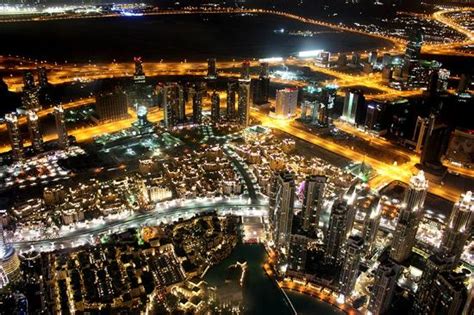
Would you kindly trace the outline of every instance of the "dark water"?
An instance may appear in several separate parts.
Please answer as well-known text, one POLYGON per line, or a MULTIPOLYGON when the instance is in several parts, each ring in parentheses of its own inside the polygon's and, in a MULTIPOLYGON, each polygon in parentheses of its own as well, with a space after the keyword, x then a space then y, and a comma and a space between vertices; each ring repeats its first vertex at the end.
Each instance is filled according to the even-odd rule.
MULTIPOLYGON (((281 314, 288 315, 292 313, 281 292, 272 281, 265 273, 262 267, 266 257, 266 253, 263 246, 257 245, 241 244, 236 247, 230 256, 219 264, 211 268, 205 276, 205 280, 213 286, 219 286, 224 282, 226 271, 229 266, 237 261, 247 261, 248 266, 246 281, 244 287, 244 300, 246 304, 246 314, 264 315, 269 314, 276 315, 281 314)), ((300 314, 343 314, 328 304, 308 296, 303 295, 295 292, 287 292, 299 315, 300 314)))
POLYGON ((243 58, 285 56, 302 50, 323 49, 330 51, 345 51, 362 50, 389 45, 386 41, 356 34, 340 32, 322 27, 309 25, 279 17, 266 15, 243 16, 239 15, 174 15, 170 16, 157 16, 67 20, 40 22, 25 22, 0 25, 0 55, 10 54, 54 61, 86 61, 90 59, 94 61, 129 60, 134 56, 142 56, 147 60, 181 60, 185 58, 192 60, 214 57, 221 58, 243 58), (286 34, 278 34, 273 31, 283 28, 287 31, 307 30, 320 32, 312 37, 291 36, 286 34))
POLYGON ((292 291, 286 291, 287 295, 291 300, 294 306, 297 311, 298 315, 313 315, 317 314, 324 315, 341 315, 345 313, 333 307, 329 304, 319 301, 312 297, 298 292, 292 291))

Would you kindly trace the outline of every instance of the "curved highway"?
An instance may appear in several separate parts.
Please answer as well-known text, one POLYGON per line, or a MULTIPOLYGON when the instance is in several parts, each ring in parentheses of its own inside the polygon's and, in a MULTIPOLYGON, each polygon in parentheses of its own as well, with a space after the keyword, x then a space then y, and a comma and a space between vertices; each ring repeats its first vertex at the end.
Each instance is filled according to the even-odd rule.
POLYGON ((29 250, 33 245, 36 249, 47 248, 51 248, 52 245, 74 246, 75 241, 79 244, 88 240, 92 237, 108 232, 122 230, 127 228, 155 224, 159 221, 163 221, 170 220, 174 221, 184 217, 188 217, 197 214, 215 210, 222 213, 226 213, 230 212, 236 214, 260 215, 267 209, 267 203, 263 201, 250 202, 244 198, 236 198, 227 201, 209 202, 191 201, 193 205, 175 206, 161 211, 156 209, 150 212, 138 213, 124 219, 105 223, 101 225, 97 226, 74 230, 66 235, 53 238, 24 241, 17 241, 12 243, 17 249, 24 250, 29 250))

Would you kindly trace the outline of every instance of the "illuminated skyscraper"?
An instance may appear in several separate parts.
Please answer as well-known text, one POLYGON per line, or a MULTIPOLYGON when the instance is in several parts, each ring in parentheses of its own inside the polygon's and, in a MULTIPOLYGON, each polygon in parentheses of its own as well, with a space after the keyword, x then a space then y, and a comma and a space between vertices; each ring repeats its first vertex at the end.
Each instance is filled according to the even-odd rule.
POLYGON ((288 248, 292 229, 293 214, 294 210, 295 188, 294 175, 288 171, 280 172, 277 178, 277 183, 275 201, 275 235, 274 239, 276 247, 285 249, 287 252, 288 248))
POLYGON ((220 119, 220 98, 218 93, 214 91, 211 96, 211 116, 212 120, 214 123, 218 123, 220 119))
POLYGON ((381 218, 381 204, 377 202, 377 205, 373 206, 370 210, 366 215, 364 222, 363 230, 362 234, 367 252, 371 252, 374 243, 376 238, 381 218))
POLYGON ((421 51, 421 48, 423 44, 423 34, 421 30, 422 29, 419 29, 411 33, 407 44, 407 45, 404 58, 405 65, 407 65, 411 62, 419 60, 421 51))
POLYGON ((444 232, 440 248, 440 252, 444 255, 449 256, 454 256, 454 262, 458 264, 465 245, 472 232, 472 227, 474 223, 474 197, 471 191, 469 191, 462 195, 459 201, 454 205, 447 225, 444 232))
POLYGON ((135 69, 134 74, 134 82, 137 83, 142 84, 146 82, 146 77, 143 69, 143 65, 141 57, 135 57, 134 60, 135 69))
POLYGON ((423 215, 423 207, 428 187, 428 183, 422 170, 416 175, 411 178, 402 203, 398 220, 394 234, 391 249, 390 257, 399 263, 408 258, 415 243, 415 238, 418 227, 423 215))
POLYGON ((35 80, 32 72, 30 71, 26 71, 23 76, 23 91, 28 90, 36 87, 35 82, 35 80))
POLYGON ((358 276, 359 268, 360 263, 363 252, 364 244, 363 239, 357 235, 353 235, 348 238, 346 248, 345 255, 339 279, 339 290, 345 297, 349 297, 355 286, 356 281, 358 276))
POLYGON ((235 105, 236 101, 236 97, 237 83, 232 81, 227 84, 226 110, 226 113, 227 119, 231 119, 235 118, 236 112, 235 105))
POLYGON ((215 58, 211 58, 207 60, 208 64, 208 68, 207 75, 208 78, 217 78, 217 73, 216 60, 215 58))
POLYGON ((39 122, 37 114, 33 111, 29 110, 28 112, 27 110, 27 121, 30 138, 32 145, 33 149, 37 152, 39 152, 43 151, 43 141, 41 133, 39 126, 39 122))
POLYGON ((303 192, 304 196, 302 209, 303 217, 303 230, 308 231, 312 228, 317 228, 319 224, 319 220, 322 210, 324 193, 327 181, 327 177, 319 175, 309 175, 304 182, 303 192))
POLYGON ((443 92, 447 91, 448 87, 448 81, 450 77, 451 74, 449 70, 444 68, 443 68, 439 70, 438 74, 437 91, 439 92, 443 92))
POLYGON ((250 81, 239 80, 238 104, 238 109, 239 121, 242 126, 247 127, 249 126, 250 120, 250 81))
POLYGON ((179 96, 180 88, 177 83, 167 83, 163 88, 163 101, 164 125, 167 129, 175 127, 178 121, 177 113, 179 100, 179 96))
POLYGON ((23 144, 19 127, 18 116, 14 113, 4 115, 7 126, 10 141, 12 158, 16 161, 23 159, 23 144))
POLYGON ((439 118, 441 118, 433 114, 431 114, 428 119, 428 122, 426 130, 426 134, 420 158, 420 162, 422 166, 428 168, 438 170, 443 168, 441 161, 441 157, 446 151, 449 144, 449 140, 451 135, 451 129, 448 125, 441 122, 439 118))
POLYGON ((105 90, 100 92, 96 97, 96 112, 98 116, 100 121, 113 121, 122 119, 128 117, 128 100, 127 96, 123 90, 118 87, 113 87, 115 88, 105 90))
POLYGON ((36 86, 34 86, 34 87, 26 89, 23 90, 21 97, 22 106, 26 109, 34 110, 38 110, 41 109, 40 98, 40 88, 36 86))
POLYGON ((346 232, 345 232, 347 236, 351 235, 357 211, 357 199, 360 192, 364 189, 363 185, 357 183, 353 183, 344 195, 343 198, 348 208, 347 220, 346 227, 346 232))
POLYGON ((280 117, 289 117, 293 116, 296 112, 298 97, 298 89, 290 88, 283 89, 277 90, 276 95, 275 114, 280 117))
POLYGON ((375 315, 379 314, 383 314, 387 311, 390 306, 393 296, 398 277, 400 276, 401 267, 390 259, 381 262, 375 272, 374 282, 373 287, 370 293, 370 298, 369 303, 367 308, 371 313, 375 315))
POLYGON ((262 78, 268 78, 269 76, 269 66, 268 62, 263 62, 261 63, 260 64, 260 70, 259 77, 262 78))
POLYGON ((40 88, 46 88, 49 84, 47 75, 47 71, 45 67, 39 67, 38 70, 38 80, 40 88))
POLYGON ((341 250, 346 240, 347 236, 346 230, 347 230, 350 209, 346 202, 341 200, 336 200, 333 205, 330 216, 328 229, 325 240, 325 244, 326 248, 325 253, 325 259, 326 263, 337 264, 341 261, 341 250))
POLYGON ((447 314, 451 315, 462 314, 468 314, 462 312, 468 298, 471 299, 474 297, 468 295, 467 289, 464 283, 467 281, 467 275, 463 272, 446 271, 438 274, 431 288, 426 305, 428 309, 426 314, 447 314))
POLYGON ((193 108, 193 114, 192 112, 193 122, 196 124, 201 124, 202 122, 202 105, 203 97, 206 91, 206 89, 205 84, 201 83, 199 83, 195 85, 192 98, 193 108))
MULTIPOLYGON (((432 254, 429 258, 425 260, 425 267, 423 271, 422 277, 418 283, 418 287, 416 292, 415 307, 414 307, 417 313, 424 314, 434 314, 434 312, 431 312, 433 305, 430 304, 435 301, 430 301, 432 298, 432 293, 434 285, 438 275, 443 272, 447 272, 452 270, 454 266, 454 257, 449 257, 443 256, 439 254, 432 254)), ((459 314, 457 313, 448 313, 451 314, 459 314)))
POLYGON ((336 96, 337 92, 337 87, 333 85, 326 85, 322 90, 320 97, 319 115, 318 120, 319 124, 326 126, 329 124, 329 120, 332 114, 335 103, 336 96))
POLYGON ((366 112, 367 112, 365 104, 365 98, 362 91, 353 89, 348 89, 346 93, 344 101, 343 113, 341 118, 349 123, 359 125, 365 123, 366 112))
POLYGON ((294 271, 304 273, 307 259, 307 254, 308 244, 310 239, 304 235, 292 234, 290 237, 289 253, 288 264, 288 269, 294 271))
POLYGON ((178 87, 178 108, 177 117, 179 122, 185 122, 186 120, 186 99, 184 87, 180 84, 178 87))
POLYGON ((275 172, 271 175, 270 179, 269 188, 269 199, 268 216, 270 224, 274 226, 276 210, 276 199, 278 188, 278 182, 279 172, 275 172))
POLYGON ((369 51, 368 60, 368 64, 369 62, 372 66, 373 65, 377 63, 377 59, 378 55, 377 51, 371 51, 370 53, 369 51))
POLYGON ((54 107, 54 113, 56 128, 58 135, 58 146, 62 149, 67 149, 69 145, 68 135, 66 127, 64 111, 62 106, 60 105, 54 107))

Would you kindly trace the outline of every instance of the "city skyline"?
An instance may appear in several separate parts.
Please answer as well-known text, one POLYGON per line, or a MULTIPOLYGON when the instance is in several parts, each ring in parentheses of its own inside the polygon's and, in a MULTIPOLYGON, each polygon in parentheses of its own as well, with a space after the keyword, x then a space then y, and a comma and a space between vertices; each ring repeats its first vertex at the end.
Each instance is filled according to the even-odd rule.
POLYGON ((401 1, 301 1, 295 6, 279 0, 269 2, 254 0, 246 2, 201 3, 188 2, 104 3, 28 1, 0 5, 0 24, 8 45, 0 50, 0 163, 0 314, 109 312, 164 314, 275 314, 471 314, 474 306, 474 163, 472 153, 474 126, 469 110, 473 104, 472 63, 473 53, 472 6, 460 3, 446 5, 401 1), (54 40, 56 49, 45 49, 54 40))

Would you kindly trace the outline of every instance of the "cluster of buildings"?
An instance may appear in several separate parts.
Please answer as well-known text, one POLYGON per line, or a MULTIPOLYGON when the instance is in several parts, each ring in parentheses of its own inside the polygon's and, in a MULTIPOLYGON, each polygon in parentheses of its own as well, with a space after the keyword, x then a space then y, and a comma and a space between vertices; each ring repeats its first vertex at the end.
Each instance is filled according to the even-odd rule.
MULTIPOLYGON (((269 85, 268 71, 261 74, 260 79, 256 81, 257 88, 252 89, 249 66, 249 62, 243 62, 241 77, 237 80, 231 79, 227 84, 225 106, 225 115, 221 111, 221 95, 215 91, 209 95, 211 106, 211 119, 213 123, 219 123, 224 116, 227 121, 235 121, 244 127, 248 127, 250 122, 250 108, 252 101, 252 96, 256 97, 256 102, 267 102, 269 85)), ((206 82, 197 82, 191 85, 187 86, 174 82, 168 82, 157 87, 157 92, 161 101, 164 116, 163 123, 166 129, 170 129, 191 121, 193 124, 202 124, 204 99, 208 95, 206 82), (192 113, 190 120, 187 117, 187 108, 188 98, 191 102, 192 113)), ((210 83, 217 78, 216 59, 208 59, 208 74, 206 77, 210 83)), ((268 70, 268 64, 261 66, 268 70)))
MULTIPOLYGON (((23 119, 22 115, 15 113, 10 113, 5 115, 5 120, 8 132, 11 148, 11 155, 14 161, 20 161, 24 159, 25 154, 24 143, 21 131, 21 124, 23 119)), ((35 153, 40 153, 44 151, 43 144, 43 139, 39 124, 39 119, 37 113, 33 110, 28 110, 26 113, 26 120, 28 128, 29 140, 35 153)), ((59 105, 54 107, 53 112, 55 118, 56 128, 58 135, 57 143, 59 148, 63 149, 67 149, 69 145, 69 139, 65 123, 64 110, 61 105, 59 105)))
MULTIPOLYGON (((420 98, 381 100, 375 99, 367 102, 363 92, 359 89, 350 89, 346 91, 342 112, 341 119, 369 132, 383 136, 413 150, 421 156, 421 163, 427 171, 437 174, 442 174, 446 169, 443 164, 447 162, 459 166, 470 168, 473 162, 470 156, 472 148, 472 132, 467 121, 461 117, 468 112, 468 106, 471 96, 469 92, 470 86, 470 75, 461 74, 455 96, 447 93, 450 74, 448 70, 441 68, 441 64, 436 61, 420 60, 420 52, 424 41, 422 31, 416 31, 409 39, 405 53, 402 57, 385 54, 382 59, 382 79, 392 87, 424 89, 425 93, 420 98)), ((377 55, 375 51, 374 61, 377 62, 377 55)))
POLYGON ((234 169, 235 167, 232 163, 226 156, 222 148, 219 145, 207 148, 201 151, 197 151, 163 161, 164 176, 172 182, 177 194, 178 198, 189 199, 200 197, 211 197, 240 195, 243 190, 243 186, 241 178, 234 169))
POLYGON ((0 189, 7 189, 18 188, 22 189, 52 183, 62 179, 67 179, 70 174, 70 170, 61 165, 60 161, 69 157, 77 157, 83 155, 84 151, 80 148, 76 146, 70 146, 68 151, 60 150, 50 151, 44 154, 34 156, 20 163, 9 165, 4 165, 0 167, 0 189))
POLYGON ((147 248, 139 248, 136 244, 135 235, 129 232, 117 235, 117 244, 107 245, 109 244, 80 248, 70 253, 61 251, 42 255, 45 298, 49 309, 59 313, 92 312, 107 309, 116 311, 121 310, 145 310, 151 296, 184 280, 185 274, 171 244, 147 248))
POLYGON ((112 216, 148 208, 147 205, 166 199, 171 198, 172 193, 168 186, 163 185, 157 178, 147 179, 139 175, 135 175, 104 181, 95 178, 72 187, 66 187, 60 184, 44 187, 42 198, 34 198, 16 202, 11 209, 11 213, 17 224, 17 233, 20 238, 27 238, 32 233, 38 236, 48 235, 54 232, 57 227, 65 226, 98 218, 112 216))
POLYGON ((474 217, 474 199, 471 191, 463 194, 453 208, 445 227, 439 248, 431 248, 431 256, 424 259, 422 271, 415 276, 417 284, 408 286, 406 273, 410 274, 412 253, 417 245, 417 235, 420 224, 424 216, 424 203, 429 185, 422 171, 412 177, 404 195, 392 239, 389 243, 387 236, 380 237, 382 210, 382 205, 377 195, 371 192, 365 184, 356 183, 332 202, 328 226, 324 230, 324 238, 317 234, 324 200, 324 192, 327 180, 324 176, 313 175, 306 178, 303 187, 303 201, 300 212, 296 207, 298 195, 295 174, 287 169, 274 174, 270 193, 269 218, 274 246, 278 254, 278 270, 281 275, 314 281, 331 288, 340 294, 341 299, 354 303, 365 295, 368 299, 366 307, 371 314, 382 314, 389 310, 397 286, 402 287, 414 300, 413 311, 422 314, 430 314, 434 313, 453 314, 469 313, 468 292, 469 274, 461 267, 461 257, 465 246, 471 235, 474 217), (322 269, 311 269, 306 257, 320 251, 321 265, 333 275, 328 277, 322 275, 322 269), (367 283, 363 285, 363 291, 356 289, 360 274, 372 270, 370 284, 372 288, 365 294, 367 283))
MULTIPOLYGON (((21 265, 18 257, 10 246, 6 246, 2 236, 0 244, 0 291, 11 281, 25 286, 21 300, 16 295, 6 294, 1 296, 2 311, 14 313, 21 309, 26 301, 33 309, 52 311, 56 313, 101 312, 105 311, 116 312, 124 311, 161 313, 174 312, 187 312, 203 314, 211 310, 226 309, 231 305, 228 294, 218 295, 215 290, 200 277, 209 267, 227 257, 238 242, 239 221, 234 217, 219 217, 213 212, 173 224, 147 227, 140 230, 131 229, 115 234, 102 235, 97 243, 72 249, 65 249, 42 253, 32 252, 23 253, 21 265), (21 271, 22 277, 18 277, 21 271)), ((237 282, 241 294, 241 283, 237 282)))
POLYGON ((335 196, 348 187, 354 178, 350 173, 338 167, 332 165, 322 159, 315 156, 305 156, 297 153, 295 140, 288 138, 283 138, 270 131, 267 133, 255 133, 247 136, 245 144, 239 144, 234 146, 235 151, 249 166, 249 170, 255 177, 258 184, 265 195, 270 197, 275 174, 284 170, 288 170, 295 174, 295 180, 297 184, 299 198, 303 189, 306 177, 317 176, 321 175, 326 178, 325 183, 326 186, 324 198, 329 199, 335 196))
POLYGON ((302 122, 321 127, 328 127, 332 119, 335 108, 335 104, 338 88, 336 85, 329 84, 323 87, 317 87, 309 86, 304 90, 303 99, 301 103, 301 115, 299 119, 302 122))

